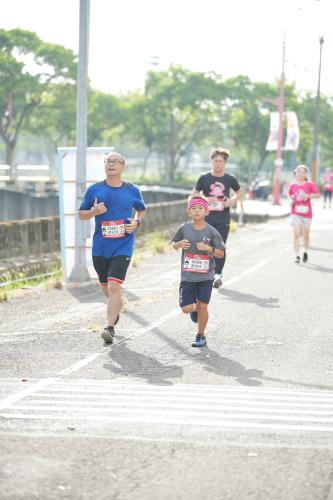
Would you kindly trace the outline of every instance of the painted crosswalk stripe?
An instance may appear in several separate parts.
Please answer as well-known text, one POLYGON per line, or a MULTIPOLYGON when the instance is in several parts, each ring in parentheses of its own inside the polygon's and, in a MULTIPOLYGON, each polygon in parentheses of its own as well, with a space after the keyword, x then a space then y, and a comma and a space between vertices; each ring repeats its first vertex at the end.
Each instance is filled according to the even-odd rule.
POLYGON ((230 429, 250 429, 278 431, 333 432, 333 392, 325 391, 309 391, 289 389, 259 388, 186 384, 179 384, 171 386, 152 386, 132 382, 126 383, 108 381, 74 381, 57 378, 47 384, 40 383, 38 389, 17 400, 13 399, 0 413, 1 417, 8 419, 17 419, 86 421, 93 420, 104 422, 154 425, 191 426, 206 426, 230 429))

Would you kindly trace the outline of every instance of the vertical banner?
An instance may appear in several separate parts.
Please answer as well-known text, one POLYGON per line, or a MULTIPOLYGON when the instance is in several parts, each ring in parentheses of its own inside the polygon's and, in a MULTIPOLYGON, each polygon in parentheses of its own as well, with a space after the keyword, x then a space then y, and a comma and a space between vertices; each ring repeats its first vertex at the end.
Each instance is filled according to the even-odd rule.
POLYGON ((266 150, 269 151, 276 151, 278 146, 278 142, 279 122, 279 113, 277 112, 271 112, 270 115, 270 130, 268 140, 266 146, 266 150))
POLYGON ((299 127, 298 120, 297 116, 295 112, 286 112, 287 124, 287 132, 286 141, 283 149, 287 151, 297 151, 299 145, 300 137, 299 127))

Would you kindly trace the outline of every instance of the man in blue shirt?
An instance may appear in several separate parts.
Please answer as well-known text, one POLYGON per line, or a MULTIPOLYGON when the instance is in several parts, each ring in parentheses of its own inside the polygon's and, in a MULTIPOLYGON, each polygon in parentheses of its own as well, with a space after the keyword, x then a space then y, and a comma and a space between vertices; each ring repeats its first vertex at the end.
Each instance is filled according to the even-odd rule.
POLYGON ((118 320, 121 307, 120 285, 124 282, 127 270, 133 253, 134 241, 134 232, 144 217, 145 213, 145 205, 139 188, 133 184, 122 180, 122 175, 125 168, 125 158, 115 151, 106 156, 104 161, 105 167, 106 179, 90 186, 86 191, 79 209, 79 218, 84 221, 95 217, 95 228, 92 249, 93 264, 98 276, 103 291, 108 300, 107 307, 108 326, 103 330, 102 337, 105 342, 112 343, 115 334, 114 327, 118 320))

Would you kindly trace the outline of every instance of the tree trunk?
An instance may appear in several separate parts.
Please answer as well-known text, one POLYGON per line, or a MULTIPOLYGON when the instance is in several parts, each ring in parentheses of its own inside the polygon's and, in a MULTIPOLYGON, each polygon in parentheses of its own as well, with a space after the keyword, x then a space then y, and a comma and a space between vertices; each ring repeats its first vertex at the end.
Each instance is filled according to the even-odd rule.
POLYGON ((15 142, 10 141, 6 141, 5 144, 5 163, 11 167, 13 167, 14 163, 14 158, 15 142))
POLYGON ((143 167, 141 174, 141 179, 143 179, 145 177, 147 165, 149 156, 150 156, 151 152, 151 148, 147 148, 144 158, 143 167))

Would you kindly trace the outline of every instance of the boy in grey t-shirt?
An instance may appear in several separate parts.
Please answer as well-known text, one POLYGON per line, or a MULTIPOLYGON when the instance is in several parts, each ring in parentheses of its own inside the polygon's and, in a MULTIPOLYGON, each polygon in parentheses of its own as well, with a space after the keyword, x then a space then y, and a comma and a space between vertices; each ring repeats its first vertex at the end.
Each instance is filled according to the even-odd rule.
POLYGON ((172 245, 176 249, 182 248, 181 265, 181 280, 179 288, 179 302, 183 312, 190 315, 193 322, 198 324, 198 332, 195 340, 192 344, 192 347, 202 347, 206 345, 205 329, 208 321, 208 306, 212 291, 215 269, 215 264, 214 257, 223 258, 225 245, 219 232, 205 221, 205 218, 209 212, 208 202, 205 198, 198 196, 194 196, 189 199, 188 206, 188 211, 191 221, 182 224, 178 229, 172 239, 172 245))

